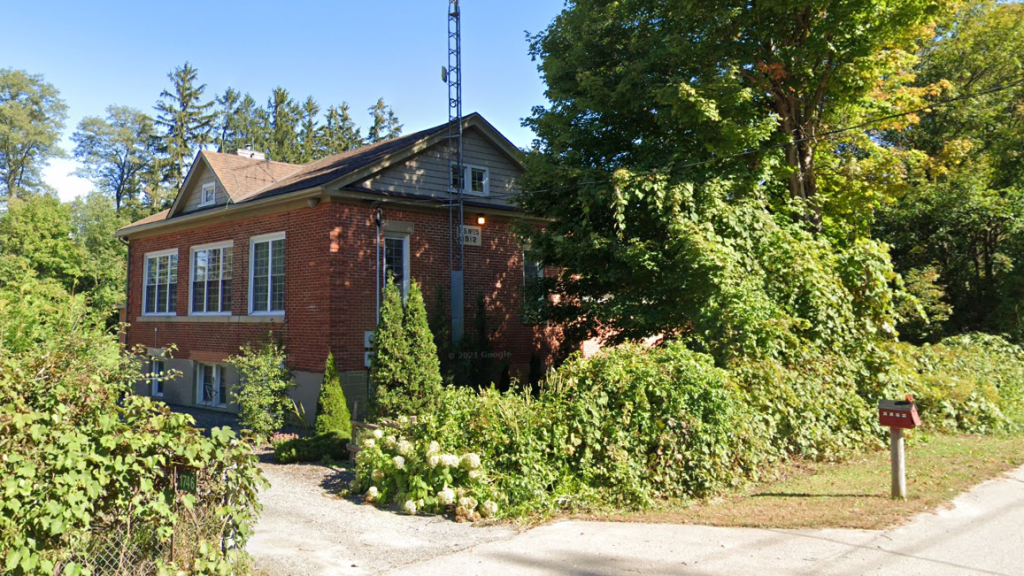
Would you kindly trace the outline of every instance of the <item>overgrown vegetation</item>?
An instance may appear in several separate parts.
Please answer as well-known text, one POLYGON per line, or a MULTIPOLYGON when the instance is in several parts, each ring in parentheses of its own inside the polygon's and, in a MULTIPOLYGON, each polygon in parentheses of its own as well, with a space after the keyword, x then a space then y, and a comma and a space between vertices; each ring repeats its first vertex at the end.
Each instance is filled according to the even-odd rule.
POLYGON ((257 491, 263 483, 251 445, 238 439, 229 429, 214 429, 209 437, 202 437, 189 416, 171 413, 166 406, 132 394, 132 383, 138 378, 140 363, 133 355, 123 353, 115 336, 105 331, 102 316, 90 311, 83 296, 69 296, 60 285, 26 275, 17 280, 0 282, 0 454, 0 564, 6 574, 96 574, 119 568, 136 569, 130 562, 144 562, 153 569, 201 574, 244 573, 248 570, 244 547, 258 513, 257 491), (195 470, 196 492, 174 491, 172 481, 174 468, 195 470))
POLYGON ((239 420, 241 425, 252 432, 255 436, 265 441, 270 435, 283 427, 286 415, 295 410, 287 392, 294 384, 291 372, 286 365, 286 354, 283 346, 271 332, 262 344, 248 343, 242 346, 239 353, 228 358, 228 362, 236 367, 239 375, 239 387, 234 395, 239 407, 239 420))

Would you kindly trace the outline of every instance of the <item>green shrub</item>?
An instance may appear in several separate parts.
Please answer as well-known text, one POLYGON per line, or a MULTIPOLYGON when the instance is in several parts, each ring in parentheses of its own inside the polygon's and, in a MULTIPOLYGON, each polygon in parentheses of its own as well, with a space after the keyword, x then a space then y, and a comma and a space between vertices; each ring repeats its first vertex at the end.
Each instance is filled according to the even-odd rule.
POLYGON ((387 427, 372 431, 364 430, 359 437, 360 451, 357 455, 357 476, 353 486, 360 490, 367 502, 397 502, 405 512, 412 514, 419 512, 453 512, 459 520, 475 520, 496 515, 500 508, 491 498, 494 494, 494 486, 488 481, 479 455, 470 453, 462 454, 446 453, 438 442, 420 440, 412 441, 401 437, 401 428, 387 427))
POLYGON ((242 426, 264 441, 274 432, 282 428, 285 416, 292 407, 286 391, 294 385, 290 370, 285 366, 286 356, 283 345, 277 342, 271 332, 263 345, 256 346, 248 343, 241 347, 239 354, 229 357, 227 361, 237 368, 240 379, 239 390, 234 394, 239 406, 239 420, 242 426))
POLYGON ((611 349, 590 360, 573 359, 552 375, 536 399, 527 391, 500 393, 492 389, 476 392, 463 388, 445 388, 430 414, 423 414, 397 432, 385 432, 383 449, 377 437, 357 460, 357 480, 352 489, 362 493, 375 487, 370 500, 403 505, 410 501, 429 511, 437 511, 436 492, 446 487, 480 501, 493 501, 505 516, 514 516, 606 506, 645 507, 658 498, 674 496, 701 497, 756 477, 766 454, 764 432, 742 402, 743 395, 730 384, 725 372, 715 367, 710 357, 687 350, 682 344, 671 344, 649 352, 633 345, 611 349), (451 454, 476 454, 487 472, 476 478, 445 476, 427 461, 432 443, 451 454), (385 458, 404 457, 403 467, 389 466, 385 458), (407 441, 403 453, 391 448, 407 441))
POLYGON ((380 321, 374 336, 373 353, 370 370, 373 392, 370 403, 370 414, 372 421, 428 411, 440 392, 442 383, 439 362, 433 336, 430 331, 421 291, 416 282, 412 280, 407 302, 403 308, 400 289, 389 279, 385 288, 380 321))
POLYGON ((336 432, 326 432, 307 437, 295 437, 272 443, 274 450, 274 457, 276 462, 284 464, 298 462, 318 462, 324 460, 344 460, 348 458, 347 445, 351 439, 336 432))
POLYGON ((28 279, 17 284, 0 285, 0 444, 0 566, 5 574, 96 573, 101 567, 94 563, 113 546, 130 546, 139 557, 172 573, 181 570, 196 574, 220 574, 245 568, 244 545, 259 512, 257 493, 263 482, 251 445, 238 440, 229 429, 216 428, 208 438, 200 434, 190 416, 173 413, 164 405, 130 393, 141 363, 122 351, 115 336, 103 331, 101 315, 90 315, 83 298, 70 296, 57 286, 28 279), (194 467, 200 488, 195 494, 169 492, 173 465, 194 467), (173 557, 165 543, 173 535, 177 541, 173 557), (221 551, 224 540, 235 543, 225 554, 221 551))
POLYGON ((352 438, 352 420, 333 354, 330 353, 326 362, 324 375, 317 406, 315 429, 318 434, 333 433, 347 440, 352 438))
POLYGON ((911 357, 918 374, 918 381, 912 391, 919 406, 925 425, 946 430, 980 433, 1015 430, 1024 427, 1024 350, 999 337, 985 334, 968 334, 944 339, 938 344, 904 349, 911 357))

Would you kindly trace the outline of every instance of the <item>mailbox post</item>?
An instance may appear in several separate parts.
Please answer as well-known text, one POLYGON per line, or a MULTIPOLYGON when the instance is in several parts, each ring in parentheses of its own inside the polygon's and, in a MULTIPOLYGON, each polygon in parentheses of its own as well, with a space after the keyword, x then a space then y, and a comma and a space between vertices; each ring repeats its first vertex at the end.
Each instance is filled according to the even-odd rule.
POLYGON ((912 397, 909 393, 904 401, 880 400, 878 405, 880 424, 890 427, 891 477, 891 498, 905 500, 907 496, 906 489, 905 458, 905 450, 903 430, 915 428, 920 425, 921 421, 912 397))

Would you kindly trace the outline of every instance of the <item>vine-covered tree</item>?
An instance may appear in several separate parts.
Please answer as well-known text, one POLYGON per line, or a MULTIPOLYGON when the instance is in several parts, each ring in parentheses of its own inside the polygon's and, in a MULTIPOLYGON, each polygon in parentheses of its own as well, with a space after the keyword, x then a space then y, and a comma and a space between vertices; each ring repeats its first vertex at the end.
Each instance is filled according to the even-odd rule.
POLYGON ((84 117, 72 137, 75 144, 74 156, 83 165, 75 173, 92 181, 95 187, 114 200, 115 209, 119 212, 126 203, 138 203, 144 195, 148 185, 156 184, 146 180, 154 175, 155 163, 155 137, 153 120, 141 111, 128 107, 112 105, 106 108, 106 117, 84 117))
POLYGON ((40 174, 50 159, 63 156, 59 143, 67 112, 67 107, 54 86, 46 82, 41 75, 34 75, 18 70, 0 68, 0 200, 20 197, 44 188, 40 174))
POLYGON ((187 61, 183 66, 176 68, 167 75, 172 84, 171 88, 163 91, 155 108, 158 112, 155 123, 162 131, 158 149, 161 154, 165 180, 177 188, 185 178, 194 157, 203 147, 211 142, 216 119, 215 100, 204 100, 205 84, 198 84, 198 70, 187 61))
POLYGON ((530 194, 522 195, 524 208, 553 220, 542 232, 526 230, 541 260, 568 273, 542 282, 563 297, 548 309, 574 336, 587 337, 599 328, 613 339, 656 335, 709 338, 723 350, 762 353, 785 340, 786 329, 814 338, 847 338, 864 328, 873 333, 891 332, 888 257, 883 247, 857 235, 836 246, 823 230, 823 207, 832 191, 821 190, 817 155, 821 133, 868 116, 873 91, 887 86, 914 57, 919 40, 928 36, 941 4, 933 0, 757 2, 753 3, 578 0, 570 2, 548 29, 533 38, 531 48, 547 86, 548 107, 538 107, 526 122, 537 134, 538 148, 527 158, 530 194), (823 304, 829 298, 854 299, 839 318, 823 304), (798 328, 804 322, 826 322, 815 329, 798 328), (856 328, 863 314, 874 319, 856 328), (880 291, 863 292, 866 281, 880 291))

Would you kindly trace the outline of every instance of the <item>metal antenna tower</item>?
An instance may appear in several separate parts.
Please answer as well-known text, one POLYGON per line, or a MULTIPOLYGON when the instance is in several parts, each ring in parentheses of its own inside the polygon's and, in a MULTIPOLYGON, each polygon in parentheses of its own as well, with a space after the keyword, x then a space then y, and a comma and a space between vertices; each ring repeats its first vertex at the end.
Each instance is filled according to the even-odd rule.
POLYGON ((461 24, 459 0, 449 0, 448 17, 448 65, 443 76, 448 85, 448 154, 452 173, 448 183, 449 200, 450 258, 451 335, 454 343, 460 341, 464 334, 464 237, 463 232, 465 175, 463 157, 462 91, 461 58, 461 24))

